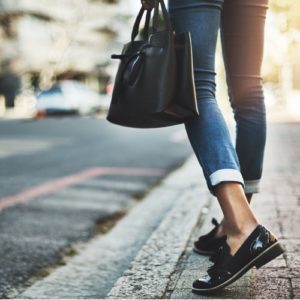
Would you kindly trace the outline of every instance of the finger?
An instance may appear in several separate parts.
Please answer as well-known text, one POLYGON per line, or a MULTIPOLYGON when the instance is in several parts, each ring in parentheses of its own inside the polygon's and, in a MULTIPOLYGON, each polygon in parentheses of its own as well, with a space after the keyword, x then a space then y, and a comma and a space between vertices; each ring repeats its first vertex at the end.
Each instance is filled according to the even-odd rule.
POLYGON ((148 1, 142 0, 142 4, 145 9, 149 10, 153 9, 153 5, 152 7, 151 5, 146 2, 148 1))

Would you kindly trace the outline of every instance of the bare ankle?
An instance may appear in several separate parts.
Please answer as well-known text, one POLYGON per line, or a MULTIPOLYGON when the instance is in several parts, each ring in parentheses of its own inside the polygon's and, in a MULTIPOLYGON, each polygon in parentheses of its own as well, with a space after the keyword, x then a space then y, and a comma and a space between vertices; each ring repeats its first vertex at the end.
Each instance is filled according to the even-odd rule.
POLYGON ((234 236, 228 235, 226 241, 230 249, 230 253, 231 255, 235 255, 235 254, 247 238, 247 235, 246 235, 240 234, 242 235, 234 236))
POLYGON ((253 231, 256 227, 257 227, 258 223, 254 221, 253 222, 245 224, 242 225, 244 226, 238 226, 233 230, 227 231, 227 243, 229 246, 231 255, 234 255, 240 247, 253 231))

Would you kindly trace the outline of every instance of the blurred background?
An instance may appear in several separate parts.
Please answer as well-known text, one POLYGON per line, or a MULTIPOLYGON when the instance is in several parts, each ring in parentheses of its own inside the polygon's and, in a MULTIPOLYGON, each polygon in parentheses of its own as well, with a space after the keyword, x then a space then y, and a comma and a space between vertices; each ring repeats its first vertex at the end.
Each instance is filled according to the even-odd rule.
MULTIPOLYGON (((0 118, 42 116, 45 112, 56 113, 75 113, 86 114, 98 112, 105 112, 109 104, 116 65, 112 63, 110 57, 111 53, 120 51, 121 44, 127 41, 133 20, 139 6, 139 1, 135 0, 119 1, 115 0, 77 0, 51 1, 43 0, 39 1, 31 0, 0 0, 0 118)), ((299 119, 300 104, 298 100, 300 85, 300 72, 298 56, 300 49, 300 23, 297 13, 300 8, 300 2, 289 0, 271 0, 268 14, 266 31, 265 54, 263 72, 267 102, 270 111, 274 114, 278 112, 287 114, 299 119)), ((218 53, 219 68, 218 76, 221 93, 226 92, 220 47, 218 53)), ((228 101, 223 96, 218 100, 225 105, 228 101)))
MULTIPOLYGON (((140 0, 0 0, 0 266, 0 298, 13 298, 27 285, 49 274, 49 267, 67 264, 68 258, 80 251, 80 242, 85 242, 97 234, 105 234, 167 174, 182 164, 193 154, 183 126, 144 130, 123 127, 111 124, 105 118, 109 105, 118 61, 109 59, 111 54, 120 53, 123 44, 129 40, 132 26, 140 5, 140 0)), ((300 2, 293 0, 270 0, 265 35, 265 49, 263 73, 266 101, 270 126, 270 146, 273 150, 268 154, 267 171, 274 177, 278 173, 278 188, 282 188, 281 174, 287 174, 284 189, 292 182, 291 189, 299 184, 299 168, 295 162, 299 162, 300 82, 300 2), (270 159, 280 157, 276 164, 270 159)), ((233 122, 227 94, 221 49, 219 41, 217 57, 217 76, 218 101, 224 112, 229 123, 233 122)), ((102 289, 104 296, 109 286, 102 289)), ((105 277, 106 282, 115 281, 105 277)))
MULTIPOLYGON (((267 117, 269 122, 300 121, 300 90, 299 86, 300 82, 300 65, 298 57, 300 50, 300 22, 299 18, 300 2, 289 0, 270 0, 267 15, 265 32, 264 57, 262 71, 264 86, 265 100, 267 108, 267 117)), ((231 110, 226 96, 227 90, 225 79, 225 74, 221 52, 221 46, 219 42, 217 60, 218 70, 218 89, 219 95, 218 100, 223 109, 226 113, 227 120, 232 124, 231 110)))
POLYGON ((298 56, 300 52, 300 21, 299 17, 300 3, 296 1, 285 0, 270 1, 270 10, 267 22, 266 30, 265 55, 263 69, 264 80, 266 88, 270 96, 267 99, 267 103, 271 108, 273 105, 273 111, 279 111, 286 110, 292 116, 299 120, 300 112, 299 100, 300 96, 299 92, 300 88, 300 62, 298 56))
POLYGON ((111 79, 113 75, 110 56, 113 51, 118 51, 122 43, 128 36, 132 17, 136 12, 136 1, 92 0, 37 1, 33 0, 0 0, 0 92, 2 96, 0 102, 0 116, 21 115, 30 117, 36 113, 43 113, 43 109, 61 112, 77 112, 85 114, 97 109, 106 109, 109 103, 108 95, 111 91, 111 79))

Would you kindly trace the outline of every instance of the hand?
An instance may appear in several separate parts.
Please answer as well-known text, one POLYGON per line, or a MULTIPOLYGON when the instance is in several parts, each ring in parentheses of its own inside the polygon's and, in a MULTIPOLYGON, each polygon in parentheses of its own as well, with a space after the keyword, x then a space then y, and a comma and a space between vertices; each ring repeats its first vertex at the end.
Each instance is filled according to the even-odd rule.
POLYGON ((148 10, 152 10, 155 6, 155 1, 157 0, 141 0, 142 6, 146 9, 148 10))

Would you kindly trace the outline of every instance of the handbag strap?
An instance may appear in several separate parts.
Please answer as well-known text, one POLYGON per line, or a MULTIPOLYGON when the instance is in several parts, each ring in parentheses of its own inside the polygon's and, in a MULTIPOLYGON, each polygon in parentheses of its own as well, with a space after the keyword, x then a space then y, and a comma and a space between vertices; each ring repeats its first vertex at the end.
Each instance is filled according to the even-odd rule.
POLYGON ((145 23, 143 35, 144 40, 147 40, 149 36, 150 23, 151 15, 151 11, 149 10, 147 10, 146 18, 145 23))
POLYGON ((149 33, 150 23, 151 15, 151 11, 149 10, 147 10, 143 7, 142 6, 136 18, 133 28, 131 36, 131 41, 134 41, 139 31, 140 23, 145 11, 147 11, 145 23, 144 28, 144 36, 143 36, 145 40, 148 39, 149 33))
POLYGON ((169 14, 165 5, 164 0, 156 0, 155 4, 153 22, 153 32, 157 32, 158 31, 159 23, 159 3, 161 7, 164 24, 166 28, 164 29, 168 30, 172 30, 172 27, 170 19, 169 14))
MULTIPOLYGON (((152 33, 158 32, 159 20, 159 3, 161 6, 161 8, 165 26, 166 26, 166 30, 172 30, 171 22, 169 16, 169 14, 167 10, 165 5, 164 0, 155 0, 154 14, 152 22, 152 33)), ((144 34, 143 36, 144 40, 147 40, 149 36, 150 26, 151 14, 151 10, 147 10, 142 6, 136 18, 133 28, 131 36, 131 41, 133 42, 138 34, 141 20, 143 16, 145 11, 147 11, 145 23, 144 28, 144 34)))

